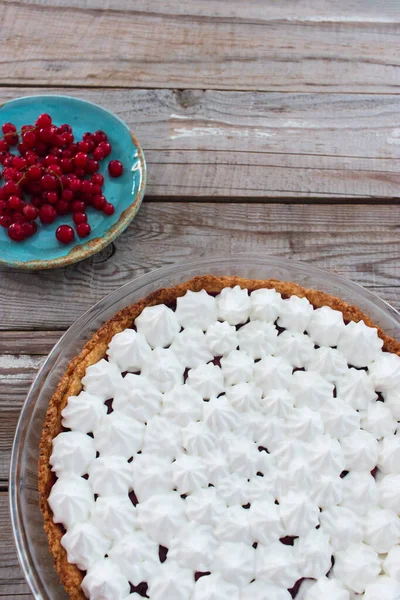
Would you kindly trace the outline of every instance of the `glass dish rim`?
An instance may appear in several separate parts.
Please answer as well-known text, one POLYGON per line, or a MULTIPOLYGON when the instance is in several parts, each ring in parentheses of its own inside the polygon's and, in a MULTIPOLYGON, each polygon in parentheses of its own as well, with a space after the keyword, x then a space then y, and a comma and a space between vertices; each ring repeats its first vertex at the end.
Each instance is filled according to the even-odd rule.
POLYGON ((21 410, 16 429, 12 449, 9 473, 9 502, 13 535, 20 565, 35 600, 45 600, 40 590, 43 585, 39 573, 40 567, 33 559, 26 540, 26 533, 21 512, 20 492, 21 488, 21 463, 20 459, 23 448, 22 442, 30 422, 29 417, 34 409, 36 394, 40 394, 40 389, 59 354, 59 350, 74 339, 76 333, 81 331, 93 319, 98 317, 117 302, 121 302, 132 292, 155 283, 163 278, 181 275, 198 267, 203 275, 214 267, 236 268, 239 276, 241 270, 251 267, 292 268, 301 274, 325 278, 350 292, 363 297, 392 320, 400 328, 400 313, 387 302, 361 285, 343 276, 304 262, 275 256, 262 256, 249 253, 244 253, 239 256, 204 256, 190 261, 174 263, 137 276, 107 295, 82 314, 64 333, 49 353, 37 374, 30 388, 21 410))

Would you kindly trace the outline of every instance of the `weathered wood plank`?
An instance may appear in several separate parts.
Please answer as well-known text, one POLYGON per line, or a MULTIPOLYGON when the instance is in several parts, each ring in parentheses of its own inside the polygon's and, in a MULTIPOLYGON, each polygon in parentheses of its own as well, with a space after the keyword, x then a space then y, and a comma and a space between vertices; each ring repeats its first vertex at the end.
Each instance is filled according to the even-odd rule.
MULTIPOLYGON (((148 0, 93 0, 53 0, 52 5, 67 8, 84 8, 88 10, 104 10, 125 11, 133 14, 142 13, 164 16, 192 16, 210 18, 222 18, 226 20, 267 22, 286 20, 293 22, 322 21, 345 22, 399 22, 398 7, 397 0, 384 0, 379 3, 365 3, 365 0, 350 0, 345 3, 335 4, 327 0, 288 0, 284 3, 265 2, 267 0, 254 0, 243 10, 242 0, 203 0, 199 2, 193 2, 189 0, 165 0, 161 3, 153 3, 149 6, 148 0)), ((37 6, 49 6, 49 0, 24 0, 23 4, 37 6)), ((4 4, 11 4, 16 0, 4 0, 4 4)))
MULTIPOLYGON (((391 199, 400 197, 400 129, 396 124, 400 122, 400 102, 397 95, 339 95, 201 91, 141 90, 68 90, 57 88, 54 93, 67 92, 101 104, 118 113, 136 133, 144 146, 149 169, 148 196, 153 199, 208 198, 222 199, 226 198, 271 199, 290 197, 293 202, 306 198, 335 198, 345 201, 349 198, 391 199)), ((0 102, 27 93, 42 93, 41 89, 1 88, 0 102)))
POLYGON ((176 0, 162 10, 164 3, 155 9, 143 1, 137 4, 122 0, 117 3, 95 1, 81 2, 77 0, 13 1, 2 2, 2 18, 0 22, 0 82, 7 84, 27 84, 99 86, 239 89, 307 91, 312 88, 319 91, 398 92, 400 88, 399 18, 392 0, 378 4, 370 3, 366 13, 358 0, 341 14, 341 8, 327 9, 327 0, 322 2, 320 11, 318 2, 289 3, 281 14, 274 1, 257 2, 250 13, 244 4, 237 1, 207 2, 204 8, 190 9, 192 3, 186 1, 180 9, 176 0))
POLYGON ((13 538, 9 513, 8 500, 8 495, 5 493, 0 493, 0 545, 1 549, 0 558, 0 598, 4 598, 8 600, 11 598, 27 600, 34 600, 26 583, 19 565, 13 538))
POLYGON ((68 327, 84 311, 107 294, 136 276, 163 265, 209 255, 234 255, 244 252, 276 255, 302 260, 343 274, 368 287, 382 289, 383 296, 399 306, 394 290, 399 286, 400 264, 400 206, 255 204, 175 203, 145 203, 136 219, 113 244, 100 253, 69 268, 44 272, 23 273, 4 267, 0 269, 2 280, 2 298, 0 326, 1 330, 60 329, 68 327))

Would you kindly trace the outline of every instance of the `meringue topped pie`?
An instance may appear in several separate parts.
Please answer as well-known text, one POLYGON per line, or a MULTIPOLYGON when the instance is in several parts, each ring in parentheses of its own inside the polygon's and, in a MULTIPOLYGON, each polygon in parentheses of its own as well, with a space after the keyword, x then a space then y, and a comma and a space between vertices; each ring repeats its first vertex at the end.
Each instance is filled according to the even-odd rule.
POLYGON ((47 536, 58 574, 70 599, 111 600, 264 600, 400 600, 400 436, 396 435, 400 416, 400 344, 380 330, 366 315, 339 299, 289 283, 225 277, 202 276, 170 289, 163 289, 125 309, 105 324, 70 364, 49 405, 40 448, 39 489, 47 536))

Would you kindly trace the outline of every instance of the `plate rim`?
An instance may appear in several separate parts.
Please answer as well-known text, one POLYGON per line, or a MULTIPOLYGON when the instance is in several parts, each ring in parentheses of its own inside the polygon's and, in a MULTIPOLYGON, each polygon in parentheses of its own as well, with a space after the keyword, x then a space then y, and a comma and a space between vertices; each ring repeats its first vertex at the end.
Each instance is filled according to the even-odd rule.
POLYGON ((58 98, 70 100, 82 104, 90 105, 110 115, 115 119, 128 131, 137 150, 137 156, 140 166, 141 178, 139 187, 128 207, 122 212, 118 220, 101 236, 86 242, 74 245, 66 255, 47 260, 39 259, 26 261, 16 260, 7 260, 0 255, 0 265, 26 271, 44 270, 64 267, 88 258, 102 250, 118 237, 135 217, 142 203, 147 182, 147 165, 142 147, 137 137, 123 120, 113 112, 98 104, 81 98, 62 94, 31 94, 31 95, 12 98, 0 104, 0 110, 7 105, 23 100, 42 98, 58 98))

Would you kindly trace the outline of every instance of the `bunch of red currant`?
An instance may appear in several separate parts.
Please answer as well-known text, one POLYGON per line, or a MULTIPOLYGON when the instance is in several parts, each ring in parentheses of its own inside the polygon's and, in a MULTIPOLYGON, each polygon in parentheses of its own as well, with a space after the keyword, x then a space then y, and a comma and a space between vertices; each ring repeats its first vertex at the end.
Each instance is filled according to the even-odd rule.
MULTIPOLYGON (((0 140, 0 163, 1 167, 0 180, 4 183, 0 189, 0 225, 7 229, 8 236, 14 241, 18 242, 35 234, 38 228, 37 223, 50 224, 60 215, 72 213, 77 235, 82 238, 87 237, 91 231, 86 212, 88 205, 108 216, 114 214, 114 206, 106 200, 102 192, 104 178, 99 172, 99 162, 108 157, 112 148, 104 131, 86 132, 81 141, 76 141, 70 124, 64 124, 59 127, 53 124, 51 116, 47 114, 41 114, 33 125, 24 125, 19 133, 13 123, 6 123, 2 125, 3 136, 0 140), (10 153, 13 147, 17 150, 18 154, 10 153)), ((60 242, 67 244, 74 240, 74 228, 64 224, 57 227, 56 236, 60 242)), ((123 172, 123 166, 120 161, 112 160, 107 167, 110 177, 119 177, 123 172)))

